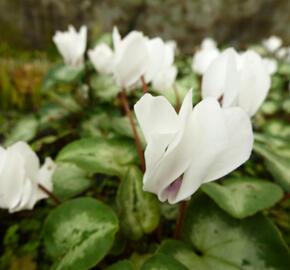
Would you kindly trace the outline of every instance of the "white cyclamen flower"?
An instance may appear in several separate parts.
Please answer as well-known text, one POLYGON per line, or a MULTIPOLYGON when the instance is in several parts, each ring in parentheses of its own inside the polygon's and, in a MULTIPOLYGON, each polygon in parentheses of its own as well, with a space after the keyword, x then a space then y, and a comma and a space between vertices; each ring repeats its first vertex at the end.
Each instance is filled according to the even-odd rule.
POLYGON ((223 107, 240 106, 251 116, 255 114, 265 99, 270 88, 271 82, 271 77, 261 57, 253 51, 248 51, 239 55, 234 49, 230 48, 222 53, 213 61, 204 74, 202 81, 202 98, 214 97, 220 101, 223 107))
POLYGON ((202 184, 216 180, 226 175, 241 165, 249 158, 253 144, 253 135, 251 123, 249 117, 241 108, 237 107, 223 109, 215 98, 206 98, 192 109, 192 90, 186 96, 181 107, 179 114, 177 114, 171 104, 163 97, 154 97, 149 94, 145 94, 135 105, 135 112, 147 143, 145 152, 146 170, 143 181, 145 191, 149 191, 158 195, 159 200, 174 203, 184 200, 191 196, 202 184))
POLYGON ((103 74, 109 74, 113 72, 113 52, 111 48, 106 44, 102 43, 98 45, 95 48, 88 51, 88 55, 90 60, 97 71, 103 74))
POLYGON ((177 74, 177 70, 176 66, 170 66, 169 68, 161 70, 162 71, 158 72, 154 79, 152 83, 153 88, 157 91, 161 92, 172 88, 174 83, 176 79, 177 74))
POLYGON ((207 38, 202 41, 200 50, 199 50, 194 54, 192 62, 192 70, 198 74, 202 75, 213 61, 220 53, 218 49, 214 40, 210 38, 207 38))
POLYGON ((276 73, 278 69, 278 64, 277 60, 270 58, 263 58, 263 61, 267 71, 268 71, 270 75, 272 75, 276 73))
POLYGON ((177 69, 174 65, 174 56, 175 46, 172 41, 165 43, 161 38, 157 37, 158 38, 149 39, 147 42, 149 55, 147 67, 145 74, 144 73, 145 82, 148 83, 152 82, 153 88, 158 91, 162 91, 165 90, 170 89, 175 81, 177 74, 177 69))
POLYGON ((121 38, 117 28, 115 27, 113 31, 114 56, 113 67, 113 73, 116 80, 118 84, 122 87, 129 87, 137 83, 145 72, 146 71, 148 58, 149 57, 147 45, 147 40, 142 32, 134 31, 130 32, 127 36, 122 39, 121 38))
POLYGON ((25 142, 18 142, 6 149, 0 147, 0 208, 8 209, 10 213, 27 209, 32 209, 37 201, 48 197, 46 193, 39 189, 38 184, 44 186, 47 190, 52 191, 52 183, 51 179, 55 168, 55 165, 51 159, 47 158, 43 166, 41 167, 37 156, 25 142))
POLYGON ((270 52, 273 53, 279 49, 282 45, 282 39, 276 36, 270 36, 269 38, 262 41, 263 46, 270 52))
POLYGON ((74 66, 76 67, 80 66, 83 62, 84 54, 86 49, 87 35, 87 28, 88 27, 84 26, 81 27, 79 32, 78 33, 74 27, 70 25, 68 28, 68 31, 60 32, 62 31, 57 31, 55 35, 53 36, 53 40, 58 50, 64 59, 64 62, 68 65, 74 66))

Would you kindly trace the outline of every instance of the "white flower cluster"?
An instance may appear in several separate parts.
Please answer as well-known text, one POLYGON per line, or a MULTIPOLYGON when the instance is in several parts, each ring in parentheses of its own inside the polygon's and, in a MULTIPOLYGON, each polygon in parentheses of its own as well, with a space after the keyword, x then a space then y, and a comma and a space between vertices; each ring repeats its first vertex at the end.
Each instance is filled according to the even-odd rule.
MULTIPOLYGON (((113 46, 113 50, 105 43, 98 44, 95 48, 88 51, 89 58, 97 71, 103 74, 112 74, 116 80, 117 84, 121 87, 133 87, 139 84, 142 75, 146 83, 152 83, 153 88, 158 91, 170 89, 175 81, 177 74, 177 69, 174 65, 175 46, 170 42, 164 42, 160 37, 150 39, 142 34, 144 33, 137 31, 132 31, 122 39, 117 28, 115 27, 112 34, 113 46)), ((82 64, 85 52, 87 40, 87 28, 83 26, 78 34, 73 26, 69 26, 69 30, 65 32, 61 32, 57 31, 53 39, 66 64, 77 66, 82 64)))
MULTIPOLYGON (((144 177, 144 190, 157 194, 160 200, 175 203, 189 198, 202 184, 219 179, 243 164, 250 156, 253 145, 253 134, 250 116, 255 114, 265 99, 270 88, 271 82, 271 75, 277 71, 277 63, 271 59, 262 58, 259 54, 252 50, 238 53, 232 47, 220 52, 214 40, 208 38, 203 41, 200 48, 193 57, 192 67, 195 72, 203 76, 201 89, 203 100, 193 108, 192 99, 192 89, 188 92, 178 113, 163 96, 155 97, 146 93, 134 106, 135 113, 147 143, 145 154, 146 169, 144 177)), ((133 31, 122 39, 117 28, 114 28, 112 36, 113 48, 104 43, 99 44, 88 52, 89 58, 98 72, 105 74, 112 74, 120 87, 126 88, 136 86, 140 84, 141 79, 148 83, 152 83, 153 88, 160 91, 171 88, 176 78, 177 70, 174 64, 175 45, 164 41, 158 37, 150 39, 141 32, 133 31)), ((86 40, 83 38, 82 29, 79 34, 79 40, 75 41, 76 31, 70 29, 68 33, 63 33, 63 41, 60 43, 60 33, 54 40, 67 63, 78 64, 83 57, 86 40), (71 53, 74 46, 78 48, 75 54, 71 53), (82 45, 75 46, 79 41, 82 45), (68 42, 72 43, 69 49, 68 42)), ((272 40, 264 45, 271 51, 275 51, 282 45, 276 40, 272 40)))
POLYGON ((38 185, 40 184, 49 191, 52 191, 53 186, 51 181, 52 175, 55 169, 55 164, 49 157, 45 160, 44 164, 40 167, 39 159, 29 146, 24 142, 18 142, 6 149, 0 147, 0 208, 8 209, 10 213, 27 209, 32 209, 36 203, 40 200, 48 197, 48 195, 41 190, 38 185))
MULTIPOLYGON (((206 70, 213 61, 222 53, 218 48, 216 42, 216 41, 211 38, 205 38, 202 42, 199 50, 197 50, 193 57, 192 62, 192 68, 194 72, 200 75, 204 74, 206 70)), ((262 64, 266 69, 269 73, 271 75, 277 72, 278 65, 276 60, 272 58, 265 57, 261 58, 263 62, 262 64)), ((271 41, 266 43, 267 44, 267 48, 271 49, 271 53, 275 51, 274 48, 278 49, 277 45, 275 41, 271 41), (269 44, 267 43, 272 43, 272 42, 276 44, 269 44)), ((242 59, 245 52, 242 52, 237 54, 241 56, 242 59)), ((252 53, 256 53, 253 50, 252 53)))

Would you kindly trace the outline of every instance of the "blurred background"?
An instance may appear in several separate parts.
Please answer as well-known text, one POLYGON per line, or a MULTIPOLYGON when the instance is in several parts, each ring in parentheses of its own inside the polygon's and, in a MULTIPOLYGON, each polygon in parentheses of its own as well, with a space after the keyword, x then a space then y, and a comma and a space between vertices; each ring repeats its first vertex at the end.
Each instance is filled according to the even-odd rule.
POLYGON ((177 40, 179 47, 185 52, 190 53, 194 44, 198 43, 204 36, 213 36, 219 43, 239 46, 259 41, 263 38, 273 34, 281 36, 286 43, 290 42, 290 20, 290 0, 160 0, 0 0, 0 26, 1 32, 0 41, 19 48, 36 49, 46 49, 52 45, 51 37, 56 29, 65 29, 69 23, 78 26, 85 24, 89 26, 91 35, 97 36, 104 32, 111 32, 113 25, 117 25, 123 34, 134 29, 143 30, 148 36, 160 35, 164 38, 177 40))
POLYGON ((43 77, 54 63, 61 60, 52 41, 52 37, 56 30, 66 30, 69 24, 79 27, 84 24, 89 28, 89 46, 106 32, 111 32, 114 25, 118 26, 122 36, 133 29, 141 30, 150 37, 160 36, 165 40, 176 40, 181 54, 191 56, 204 37, 213 37, 217 42, 219 46, 234 46, 239 49, 244 49, 250 44, 260 43, 262 39, 274 35, 280 36, 284 42, 284 46, 290 43, 290 0, 147 0, 0 0, 0 110, 7 111, 10 107, 22 111, 32 111, 37 110, 40 104, 40 91, 43 77))

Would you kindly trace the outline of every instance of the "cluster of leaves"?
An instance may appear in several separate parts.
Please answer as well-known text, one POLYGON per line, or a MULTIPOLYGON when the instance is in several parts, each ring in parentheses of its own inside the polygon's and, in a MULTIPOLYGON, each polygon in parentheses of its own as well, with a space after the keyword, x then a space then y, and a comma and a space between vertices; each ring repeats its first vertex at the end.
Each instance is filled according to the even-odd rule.
MULTIPOLYGON (((1 210, 1 246, 0 269, 61 269, 66 270, 105 269, 109 270, 190 269, 213 270, 239 269, 288 270, 290 263, 290 204, 289 200, 290 186, 290 94, 289 89, 290 65, 281 63, 278 72, 274 77, 269 97, 253 120, 256 133, 254 151, 250 160, 241 168, 222 180, 203 185, 200 191, 192 197, 186 211, 185 222, 178 240, 174 238, 175 223, 178 215, 178 206, 159 202, 155 196, 142 190, 142 174, 129 122, 125 116, 118 96, 119 90, 110 76, 96 74, 88 62, 84 67, 74 68, 60 64, 49 71, 43 82, 41 95, 42 101, 37 110, 24 115, 14 110, 5 108, 1 116, 1 137, 5 146, 20 140, 28 141, 41 157, 52 156, 56 160, 58 167, 53 177, 54 193, 62 202, 57 206, 50 201, 39 203, 35 210, 10 215, 1 210)), ((179 57, 177 64, 179 73, 176 85, 177 93, 172 89, 163 93, 174 105, 178 104, 190 87, 194 88, 194 103, 200 99, 199 80, 191 71, 189 58, 179 57)), ((137 89, 128 93, 131 106, 140 98, 143 90, 137 89)))

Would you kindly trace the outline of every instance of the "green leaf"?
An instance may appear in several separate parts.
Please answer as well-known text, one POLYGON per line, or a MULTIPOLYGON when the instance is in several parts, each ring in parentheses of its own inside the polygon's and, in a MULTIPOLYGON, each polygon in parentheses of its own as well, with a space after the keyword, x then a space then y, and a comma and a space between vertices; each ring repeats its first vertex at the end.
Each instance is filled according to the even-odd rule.
POLYGON ((182 233, 182 239, 191 247, 189 248, 170 245, 170 249, 168 247, 161 250, 164 254, 165 250, 170 250, 169 255, 173 256, 190 269, 211 270, 236 270, 243 269, 270 270, 274 269, 285 270, 289 269, 290 261, 290 253, 279 232, 271 222, 261 214, 241 220, 233 218, 217 207, 215 203, 204 194, 197 194, 191 201, 187 209, 185 221, 182 233), (188 260, 183 259, 181 258, 188 258, 188 260))
POLYGON ((258 179, 254 178, 247 178, 234 178, 228 179, 222 182, 222 185, 214 182, 202 185, 202 190, 216 202, 221 208, 234 217, 239 218, 243 218, 254 214, 261 210, 271 207, 283 197, 283 190, 277 185, 268 181, 258 179))
POLYGON ((187 268, 181 264, 181 263, 169 256, 164 254, 158 254, 156 255, 155 255, 150 258, 142 265, 141 270, 186 270, 187 268))
MULTIPOLYGON (((131 126, 127 117, 123 116, 125 117, 112 117, 111 122, 111 126, 112 130, 122 136, 128 137, 130 138, 134 138, 131 126)), ((145 145, 145 139, 141 130, 138 125, 136 119, 135 121, 136 125, 136 129, 137 131, 142 144, 143 145, 145 145)))
POLYGON ((279 107, 281 106, 279 102, 271 100, 268 100, 264 102, 261 107, 261 111, 265 114, 268 115, 272 115, 276 113, 277 113, 277 110, 278 112, 280 108, 279 107))
POLYGON ((267 122, 263 129, 267 134, 275 136, 279 136, 285 138, 285 139, 290 138, 290 127, 288 122, 283 120, 278 119, 275 119, 271 120, 267 120, 267 122))
POLYGON ((91 173, 104 173, 102 174, 121 176, 126 172, 128 166, 132 164, 138 160, 136 150, 135 144, 132 140, 120 139, 87 138, 72 142, 64 147, 60 152, 57 158, 58 161, 71 162, 84 169, 91 173))
POLYGON ((98 98, 102 101, 110 101, 115 98, 118 94, 120 90, 120 89, 115 82, 112 76, 110 75, 103 75, 99 74, 91 77, 90 82, 90 84, 93 90, 93 95, 98 98))
POLYGON ((56 196, 62 199, 67 199, 77 195, 89 188, 91 184, 91 180, 87 178, 87 173, 82 169, 72 163, 62 163, 57 164, 57 168, 53 175, 53 180, 54 192, 56 196))
POLYGON ((25 141, 27 142, 34 138, 37 132, 38 124, 38 122, 36 118, 32 116, 28 116, 20 119, 13 128, 7 138, 4 145, 8 146, 18 141, 25 141))
POLYGON ((51 212, 46 221, 44 227, 44 239, 47 252, 53 258, 54 262, 52 269, 59 270, 84 270, 89 269, 97 264, 109 251, 113 242, 115 234, 118 229, 118 221, 116 216, 110 208, 104 204, 91 198, 78 198, 64 203, 51 212))
POLYGON ((76 67, 64 64, 60 64, 49 70, 44 80, 43 86, 43 90, 47 90, 52 88, 54 86, 59 83, 72 83, 78 81, 84 74, 85 70, 85 66, 83 65, 79 67, 76 67))
POLYGON ((118 262, 104 269, 107 270, 134 270, 134 269, 130 261, 126 260, 125 260, 118 262))
POLYGON ((167 240, 163 241, 161 245, 157 251, 157 254, 164 254, 168 255, 176 260, 180 262, 189 269, 208 270, 207 266, 202 257, 201 257, 194 252, 191 248, 191 246, 183 242, 169 239, 170 240, 167 240))
POLYGON ((288 141, 278 137, 267 135, 256 134, 255 138, 254 151, 260 155, 264 158, 266 167, 273 176, 276 182, 280 184, 286 191, 290 192, 290 144, 288 141))
POLYGON ((150 233, 155 230, 159 223, 160 215, 159 205, 157 200, 155 196, 142 190, 142 180, 143 174, 139 169, 135 167, 131 167, 121 181, 118 191, 117 196, 117 202, 120 218, 122 228, 125 234, 130 238, 136 240, 142 237, 144 233, 150 233))
POLYGON ((101 113, 95 113, 88 118, 84 121, 82 121, 81 126, 81 136, 84 137, 108 137, 108 129, 106 125, 111 124, 111 120, 107 113, 103 112, 101 113))

